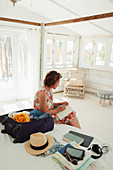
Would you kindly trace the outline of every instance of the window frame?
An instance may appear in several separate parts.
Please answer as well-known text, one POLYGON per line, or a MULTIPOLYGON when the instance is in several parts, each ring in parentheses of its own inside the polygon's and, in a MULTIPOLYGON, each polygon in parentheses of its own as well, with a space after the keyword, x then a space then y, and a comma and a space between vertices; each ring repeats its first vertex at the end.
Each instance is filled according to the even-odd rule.
POLYGON ((61 38, 60 40, 60 37, 56 37, 55 36, 54 40, 53 44, 54 43, 53 47, 55 48, 53 48, 54 54, 54 65, 57 67, 61 67, 62 66, 64 61, 64 56, 63 58, 64 54, 64 47, 65 49, 64 45, 65 41, 64 43, 64 39, 61 38), (56 63, 56 43, 55 42, 57 41, 61 41, 62 43, 62 54, 61 63, 56 63))
POLYGON ((67 65, 72 65, 73 63, 74 53, 74 40, 71 40, 72 39, 66 41, 66 59, 67 57, 67 43, 70 41, 72 41, 73 42, 72 53, 72 61, 70 62, 66 62, 67 65))
POLYGON ((94 37, 82 37, 80 44, 80 57, 79 55, 80 59, 79 66, 85 68, 91 69, 104 70, 109 71, 113 71, 113 67, 110 67, 111 50, 111 49, 113 41, 113 38, 111 37, 98 37, 100 38, 94 37), (84 55, 84 47, 86 40, 87 42, 89 41, 93 41, 93 40, 95 41, 94 54, 94 62, 92 66, 87 64, 86 62, 85 64, 84 55), (104 59, 104 65, 96 65, 97 49, 97 44, 100 42, 105 43, 106 49, 104 59))
MULTIPOLYGON (((51 59, 50 57, 51 62, 49 64, 47 61, 47 65, 50 66, 52 65, 52 47, 53 43, 51 43, 51 52, 50 50, 51 59)), ((52 41, 52 37, 49 39, 47 37, 47 40, 50 40, 52 41)), ((47 43, 47 45, 48 45, 48 44, 47 43)), ((48 48, 47 49, 48 51, 48 48)))
POLYGON ((51 58, 52 60, 52 64, 47 63, 47 68, 62 68, 67 67, 65 68, 77 66, 78 49, 78 39, 80 39, 76 36, 68 35, 69 36, 52 34, 47 34, 47 40, 50 39, 51 39, 53 43, 52 44, 52 50, 51 54, 52 54, 51 58), (55 42, 56 40, 60 40, 63 41, 63 48, 62 53, 63 57, 62 59, 62 63, 55 63, 55 57, 56 53, 55 48, 55 42), (67 47, 67 42, 69 41, 73 41, 73 47, 72 62, 70 63, 66 63, 67 47), (76 49, 76 54, 75 52, 76 49))

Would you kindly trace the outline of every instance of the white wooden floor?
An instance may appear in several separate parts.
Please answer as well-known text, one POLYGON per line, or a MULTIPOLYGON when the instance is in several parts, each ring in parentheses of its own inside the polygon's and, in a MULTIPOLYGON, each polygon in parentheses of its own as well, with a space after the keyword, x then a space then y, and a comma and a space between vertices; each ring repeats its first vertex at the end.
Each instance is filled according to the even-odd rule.
MULTIPOLYGON (((84 99, 77 98, 71 97, 65 97, 64 98, 63 93, 57 93, 53 95, 56 102, 63 100, 67 100, 72 107, 73 107, 77 114, 77 116, 80 122, 81 126, 83 130, 89 133, 91 133, 103 139, 107 142, 113 143, 113 134, 112 136, 113 130, 113 101, 111 106, 110 106, 108 101, 105 102, 105 107, 103 107, 100 103, 99 105, 99 100, 97 96, 91 95, 86 93, 84 99)), ((0 103, 0 115, 8 113, 14 111, 27 108, 33 108, 33 101, 32 99, 30 100, 22 100, 14 102, 6 103, 0 103)))

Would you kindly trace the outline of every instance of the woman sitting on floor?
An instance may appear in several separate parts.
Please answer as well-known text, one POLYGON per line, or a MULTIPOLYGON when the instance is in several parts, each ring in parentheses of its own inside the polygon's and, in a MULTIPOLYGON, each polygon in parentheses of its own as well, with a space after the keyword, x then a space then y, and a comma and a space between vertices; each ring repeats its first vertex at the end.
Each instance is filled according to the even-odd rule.
POLYGON ((54 122, 57 124, 66 124, 74 126, 78 128, 80 128, 80 125, 78 120, 74 111, 72 112, 67 116, 61 120, 58 118, 57 113, 62 111, 65 110, 66 106, 67 104, 68 106, 68 102, 54 103, 53 102, 53 98, 52 89, 56 89, 60 82, 60 80, 62 77, 63 76, 59 73, 55 71, 50 71, 46 76, 44 80, 44 86, 40 89, 42 90, 37 91, 34 97, 34 109, 40 110, 43 113, 50 113, 52 118, 54 118, 54 122), (58 106, 60 107, 57 107, 58 106))

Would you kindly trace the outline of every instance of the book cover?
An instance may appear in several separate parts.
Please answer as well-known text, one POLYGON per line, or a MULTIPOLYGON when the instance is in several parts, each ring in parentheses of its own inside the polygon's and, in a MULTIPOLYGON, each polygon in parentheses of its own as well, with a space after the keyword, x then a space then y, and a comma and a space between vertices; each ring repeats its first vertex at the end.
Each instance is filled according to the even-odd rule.
POLYGON ((64 154, 66 147, 70 147, 75 148, 70 144, 66 144, 68 145, 63 146, 58 152, 62 154, 64 157, 64 154))
POLYGON ((63 135, 63 140, 64 140, 70 143, 70 142, 74 141, 78 144, 80 144, 84 142, 84 139, 76 135, 69 132, 67 134, 63 135))
POLYGON ((66 106, 66 109, 58 113, 57 114, 57 115, 61 121, 64 117, 65 117, 69 115, 70 113, 74 111, 74 110, 71 106, 67 105, 69 106, 66 106))
POLYGON ((73 131, 69 131, 69 133, 80 137, 84 139, 83 143, 81 143, 81 146, 88 147, 94 138, 95 137, 90 136, 80 133, 73 131))

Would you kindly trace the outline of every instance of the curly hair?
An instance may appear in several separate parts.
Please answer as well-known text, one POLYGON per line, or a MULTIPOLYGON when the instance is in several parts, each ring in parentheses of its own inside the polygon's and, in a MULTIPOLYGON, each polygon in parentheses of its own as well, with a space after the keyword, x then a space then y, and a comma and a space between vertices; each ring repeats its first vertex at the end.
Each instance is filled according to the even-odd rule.
POLYGON ((45 78, 44 81, 44 85, 50 87, 56 83, 61 77, 62 79, 62 75, 56 71, 51 71, 47 73, 45 78))

